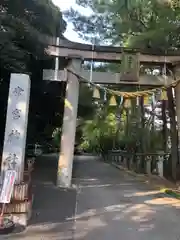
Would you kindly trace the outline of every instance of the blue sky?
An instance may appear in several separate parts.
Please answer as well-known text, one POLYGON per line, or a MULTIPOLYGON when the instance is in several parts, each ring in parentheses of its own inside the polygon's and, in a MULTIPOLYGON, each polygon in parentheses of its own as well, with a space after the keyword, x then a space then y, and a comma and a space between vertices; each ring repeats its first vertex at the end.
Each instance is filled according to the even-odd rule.
MULTIPOLYGON (((88 15, 91 12, 87 9, 84 9, 83 7, 83 11, 81 7, 77 6, 75 2, 77 0, 52 0, 54 4, 58 6, 59 8, 60 6, 61 11, 63 11, 67 10, 71 7, 73 7, 75 9, 79 10, 84 13, 88 15)), ((65 33, 65 37, 72 41, 79 42, 84 42, 84 41, 80 39, 76 33, 76 32, 73 31, 73 25, 71 23, 67 22, 67 29, 65 33)))

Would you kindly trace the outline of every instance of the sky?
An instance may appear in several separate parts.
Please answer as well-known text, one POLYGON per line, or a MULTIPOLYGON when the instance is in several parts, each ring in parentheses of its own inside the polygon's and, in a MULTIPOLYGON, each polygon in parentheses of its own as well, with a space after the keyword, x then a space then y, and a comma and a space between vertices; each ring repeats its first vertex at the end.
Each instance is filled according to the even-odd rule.
MULTIPOLYGON (((71 7, 78 10, 82 11, 82 8, 76 5, 75 1, 77 0, 52 0, 54 4, 58 6, 59 8, 60 6, 61 11, 63 11, 67 10, 71 7)), ((83 42, 81 43, 85 42, 79 38, 77 33, 73 31, 73 25, 66 20, 67 24, 67 29, 64 35, 65 35, 65 37, 72 41, 77 42, 83 42)), ((87 9, 83 9, 83 12, 88 14, 89 11, 87 9)))

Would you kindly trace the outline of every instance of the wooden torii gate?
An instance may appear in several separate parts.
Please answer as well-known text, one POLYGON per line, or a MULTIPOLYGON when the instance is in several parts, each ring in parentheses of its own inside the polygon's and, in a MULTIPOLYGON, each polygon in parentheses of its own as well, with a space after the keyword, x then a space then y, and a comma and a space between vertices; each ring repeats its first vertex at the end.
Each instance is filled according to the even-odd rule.
MULTIPOLYGON (((63 187, 71 187, 72 170, 74 151, 74 145, 76 129, 77 110, 78 106, 79 88, 79 81, 77 75, 81 76, 86 79, 90 79, 90 71, 82 69, 82 62, 85 61, 92 60, 92 45, 71 42, 67 40, 57 38, 55 43, 52 41, 47 51, 49 55, 55 57, 56 61, 56 65, 55 70, 49 69, 43 69, 43 80, 58 81, 67 81, 66 95, 66 99, 69 105, 65 103, 60 152, 58 166, 57 181, 57 185, 63 187), (73 71, 59 70, 59 58, 69 59, 67 68, 73 71), (76 75, 71 72, 76 72, 76 75)), ((156 87, 170 84, 174 81, 180 78, 180 52, 174 51, 166 53, 166 57, 163 53, 159 53, 159 54, 138 49, 125 49, 117 47, 101 46, 95 46, 93 49, 93 60, 101 62, 118 62, 122 61, 125 55, 135 59, 136 65, 131 74, 103 72, 93 72, 92 77, 92 82, 100 84, 118 84, 156 87), (143 74, 140 74, 139 68, 141 64, 145 65, 162 66, 165 64, 171 69, 172 74, 167 77, 143 74)), ((178 131, 179 141, 180 143, 180 84, 178 84, 175 89, 176 99, 176 106, 178 126, 178 131)))

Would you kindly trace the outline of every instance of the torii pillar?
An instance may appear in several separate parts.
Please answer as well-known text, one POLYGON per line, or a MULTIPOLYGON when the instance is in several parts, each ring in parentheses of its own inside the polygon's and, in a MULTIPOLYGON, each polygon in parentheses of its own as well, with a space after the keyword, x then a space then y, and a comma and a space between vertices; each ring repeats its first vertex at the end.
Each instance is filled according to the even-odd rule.
MULTIPOLYGON (((74 150, 75 136, 76 130, 77 112, 78 108, 79 90, 79 79, 73 74, 69 72, 67 74, 67 81, 66 92, 64 108, 64 113, 62 129, 60 148, 60 151, 58 163, 57 182, 57 186, 62 187, 71 187, 72 171, 74 155, 74 150)), ((72 69, 75 72, 79 72, 80 68, 81 70, 81 65, 82 61, 80 57, 70 57, 71 60, 69 64, 68 69, 72 69)))

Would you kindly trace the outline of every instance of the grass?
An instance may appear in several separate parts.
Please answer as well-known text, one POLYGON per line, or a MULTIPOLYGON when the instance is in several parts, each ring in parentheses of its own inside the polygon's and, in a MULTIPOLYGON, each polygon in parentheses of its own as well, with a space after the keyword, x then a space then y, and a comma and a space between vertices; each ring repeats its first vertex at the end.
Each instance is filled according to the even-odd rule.
POLYGON ((160 191, 171 196, 172 197, 177 198, 175 199, 180 199, 180 191, 169 189, 163 189, 160 191))

